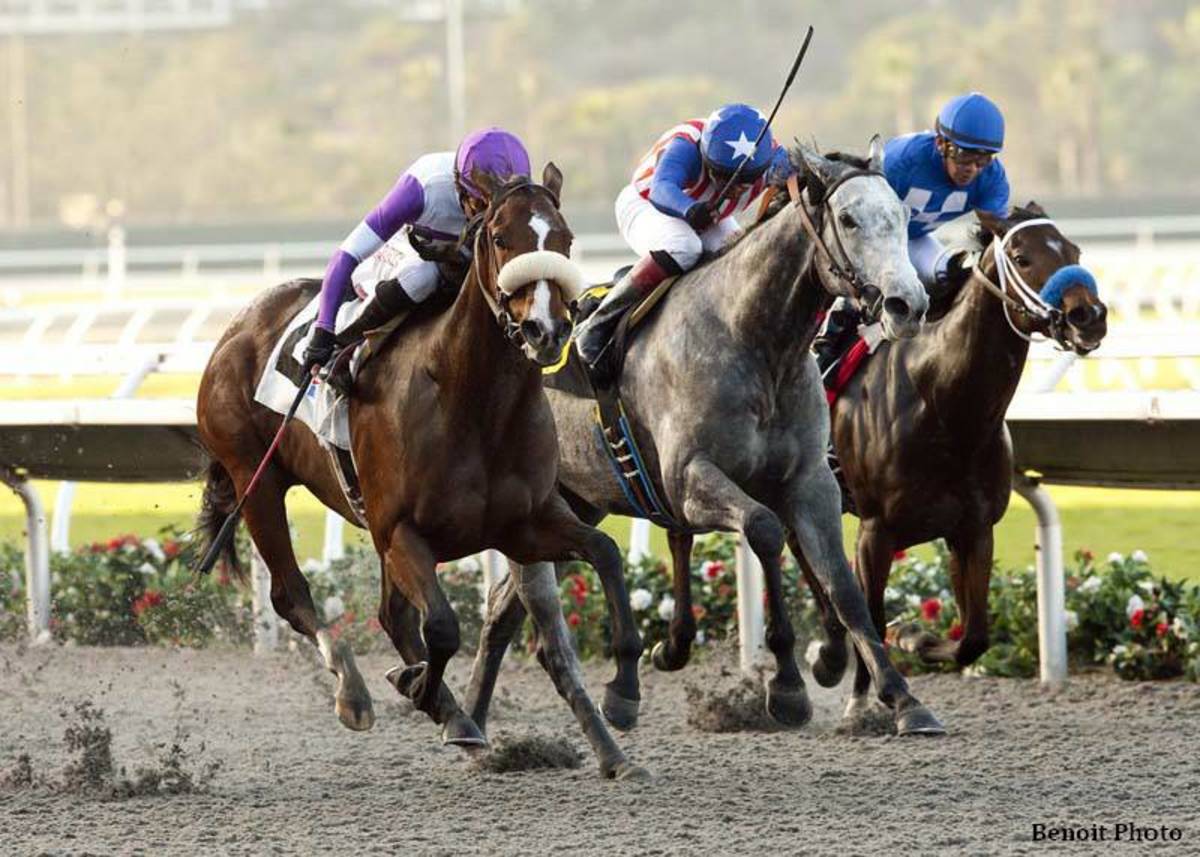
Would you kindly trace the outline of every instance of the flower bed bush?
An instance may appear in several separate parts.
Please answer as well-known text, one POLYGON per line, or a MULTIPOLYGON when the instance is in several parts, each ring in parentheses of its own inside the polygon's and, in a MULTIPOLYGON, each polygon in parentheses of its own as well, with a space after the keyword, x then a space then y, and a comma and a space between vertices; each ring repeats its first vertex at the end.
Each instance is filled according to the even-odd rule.
MULTIPOLYGON (((55 639, 90 645, 160 644, 202 646, 214 643, 249 644, 253 630, 249 594, 220 572, 197 578, 190 570, 196 551, 187 534, 166 530, 156 540, 125 536, 52 557, 52 633, 55 639)), ((1107 665, 1127 679, 1187 678, 1200 681, 1200 587, 1155 577, 1145 554, 1111 555, 1103 563, 1081 550, 1067 574, 1066 595, 1069 652, 1075 665, 1107 665)), ((351 551, 345 559, 327 564, 310 561, 303 566, 318 610, 336 637, 347 638, 357 652, 394 650, 377 618, 380 587, 378 558, 370 551, 351 551)), ((1033 676, 1038 663, 1035 573, 1031 568, 994 571, 990 584, 991 646, 970 671, 996 676, 1033 676)), ((895 564, 884 596, 888 617, 955 640, 963 633, 951 594, 947 555, 943 548, 931 559, 903 558, 895 564)), ((727 535, 698 538, 692 560, 694 609, 698 648, 737 635, 734 539, 727 535)), ((608 612, 598 580, 588 566, 572 563, 562 583, 562 609, 583 656, 604 656, 611 642, 608 612)), ((665 637, 675 607, 668 565, 649 557, 626 568, 631 605, 647 650, 665 637)), ((473 558, 439 567, 441 583, 459 616, 465 650, 472 651, 481 627, 481 568, 473 558)), ((25 632, 23 555, 14 544, 0 544, 0 639, 16 639, 25 632)), ((819 616, 793 561, 784 560, 784 586, 802 653, 808 641, 821 638, 819 616)), ((903 669, 912 673, 945 667, 931 667, 893 648, 891 652, 903 669)))

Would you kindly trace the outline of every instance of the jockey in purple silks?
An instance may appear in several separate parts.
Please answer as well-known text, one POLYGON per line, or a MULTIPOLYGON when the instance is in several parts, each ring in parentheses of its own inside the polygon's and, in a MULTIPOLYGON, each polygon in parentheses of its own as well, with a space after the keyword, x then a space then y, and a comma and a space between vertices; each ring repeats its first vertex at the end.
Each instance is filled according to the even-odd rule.
POLYGON ((409 239, 414 238, 423 244, 454 245, 470 217, 482 211, 486 203, 470 177, 476 169, 504 179, 517 175, 530 176, 530 159, 523 144, 515 135, 495 127, 470 133, 454 152, 430 153, 416 160, 379 204, 352 231, 332 257, 324 275, 317 318, 303 361, 306 373, 329 362, 338 344, 347 345, 368 332, 411 310, 438 290, 440 275, 438 265, 420 256, 409 239), (371 299, 355 322, 335 337, 334 326, 339 308, 352 292, 371 299))

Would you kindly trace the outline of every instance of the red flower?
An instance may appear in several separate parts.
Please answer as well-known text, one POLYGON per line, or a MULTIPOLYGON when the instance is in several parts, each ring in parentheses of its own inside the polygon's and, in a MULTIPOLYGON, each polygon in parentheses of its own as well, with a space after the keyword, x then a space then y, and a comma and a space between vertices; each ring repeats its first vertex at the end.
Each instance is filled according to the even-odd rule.
POLYGON ((705 571, 705 575, 708 580, 714 580, 720 577, 725 572, 725 566, 723 562, 717 560, 706 564, 705 571))
POLYGON ((907 555, 905 550, 898 550, 893 553, 893 562, 897 561, 901 561, 906 559, 907 555))
POLYGON ((580 614, 576 612, 571 612, 567 618, 567 622, 570 627, 575 628, 579 626, 582 620, 580 614))
POLYGON ((168 540, 163 543, 162 548, 164 554, 167 559, 171 559, 178 555, 180 551, 180 547, 179 543, 173 540, 168 540))
POLYGON ((135 535, 129 534, 125 534, 121 539, 122 546, 131 546, 136 547, 140 545, 140 540, 135 535))
POLYGON ((939 598, 927 598, 921 604, 921 610, 923 618, 929 622, 933 622, 937 620, 940 614, 942 606, 939 598))
POLYGON ((153 590, 148 590, 132 603, 132 609, 135 615, 139 616, 144 612, 162 603, 165 598, 161 592, 153 590))
POLYGON ((694 605, 692 608, 693 615, 696 620, 701 620, 706 613, 706 609, 701 605, 694 605))
POLYGON ((1160 622, 1156 626, 1156 633, 1158 637, 1165 637, 1169 630, 1169 625, 1165 622, 1160 622))
POLYGON ((1132 613, 1130 617, 1130 625, 1135 629, 1141 629, 1145 616, 1145 609, 1139 608, 1132 613))
POLYGON ((1086 563, 1090 563, 1094 560, 1095 556, 1092 551, 1087 549, 1083 549, 1080 553, 1081 559, 1086 563))
POLYGON ((948 634, 949 639, 953 641, 958 641, 964 636, 964 628, 960 623, 954 622, 950 628, 948 634))
POLYGON ((121 537, 111 538, 107 543, 107 551, 114 551, 118 550, 123 546, 124 542, 121 537))

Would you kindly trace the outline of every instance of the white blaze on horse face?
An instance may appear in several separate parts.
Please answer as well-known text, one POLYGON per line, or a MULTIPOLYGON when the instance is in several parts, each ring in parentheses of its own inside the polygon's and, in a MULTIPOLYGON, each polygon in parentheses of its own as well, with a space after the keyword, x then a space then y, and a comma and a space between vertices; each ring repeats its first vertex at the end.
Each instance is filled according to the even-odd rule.
POLYGON ((545 250, 545 242, 551 230, 551 224, 540 215, 534 214, 531 218, 529 225, 537 238, 537 250, 545 250))
POLYGON ((1064 259, 1063 244, 1059 239, 1052 238, 1047 240, 1047 246, 1057 254, 1060 259, 1064 259))
POLYGON ((548 330, 553 330, 554 320, 551 316, 551 296, 549 284, 546 280, 540 280, 536 283, 530 315, 530 319, 542 325, 548 330))

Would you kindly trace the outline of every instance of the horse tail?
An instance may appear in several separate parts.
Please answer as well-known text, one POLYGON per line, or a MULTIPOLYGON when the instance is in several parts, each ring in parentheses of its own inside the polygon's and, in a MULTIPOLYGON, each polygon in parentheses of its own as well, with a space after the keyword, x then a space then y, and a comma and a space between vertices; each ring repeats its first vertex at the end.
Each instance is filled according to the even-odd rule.
MULTIPOLYGON (((197 529, 199 533, 199 556, 204 556, 215 540, 229 514, 233 512, 237 502, 236 488, 229 473, 221 463, 214 459, 209 464, 197 521, 197 529)), ((219 556, 229 571, 243 583, 247 581, 248 575, 237 554, 236 538, 229 538, 221 548, 219 556)))

